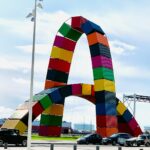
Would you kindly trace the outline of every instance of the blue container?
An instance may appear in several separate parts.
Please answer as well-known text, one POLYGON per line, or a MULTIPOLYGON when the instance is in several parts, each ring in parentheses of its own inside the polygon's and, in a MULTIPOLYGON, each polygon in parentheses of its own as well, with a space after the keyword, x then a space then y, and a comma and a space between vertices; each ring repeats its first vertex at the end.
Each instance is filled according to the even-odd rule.
POLYGON ((115 93, 107 91, 97 91, 95 92, 96 104, 99 103, 109 103, 116 104, 117 102, 116 101, 116 97, 115 93))
POLYGON ((62 87, 58 90, 60 91, 62 97, 64 98, 68 96, 72 95, 72 86, 71 85, 67 85, 67 86, 62 87))
POLYGON ((93 32, 98 32, 104 35, 105 34, 103 30, 102 31, 101 27, 94 23, 90 21, 86 21, 83 25, 82 23, 81 29, 86 33, 84 34, 89 34, 93 32))
POLYGON ((61 95, 59 91, 59 89, 56 90, 49 94, 49 96, 50 96, 53 103, 58 104, 64 104, 64 99, 61 95))
POLYGON ((111 58, 110 49, 110 48, 99 43, 97 43, 95 44, 90 46, 90 53, 92 57, 99 56, 99 55, 109 58, 111 58))
POLYGON ((129 111, 128 109, 124 112, 123 117, 125 121, 126 119, 126 122, 129 122, 133 117, 133 116, 129 111))
POLYGON ((117 115, 116 110, 116 105, 115 104, 107 103, 100 103, 96 104, 96 115, 109 115, 116 116, 117 115))

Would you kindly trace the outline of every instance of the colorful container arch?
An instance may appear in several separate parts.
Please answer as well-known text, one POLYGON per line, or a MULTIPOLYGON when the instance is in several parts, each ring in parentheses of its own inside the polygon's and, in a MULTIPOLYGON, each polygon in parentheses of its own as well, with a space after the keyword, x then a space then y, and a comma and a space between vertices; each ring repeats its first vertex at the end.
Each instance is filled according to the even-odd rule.
MULTIPOLYGON (((70 25, 66 22, 61 26, 55 38, 49 62, 47 74, 45 84, 45 90, 39 93, 34 96, 33 109, 33 120, 39 115, 41 114, 40 127, 39 134, 43 136, 60 136, 65 99, 67 97, 72 95, 84 98, 94 104, 95 104, 96 114, 96 132, 102 136, 106 137, 118 132, 127 132, 135 136, 136 136, 142 133, 141 129, 133 116, 122 102, 116 98, 115 84, 112 61, 109 44, 106 35, 100 26, 80 16, 70 18, 71 23, 70 25), (73 55, 77 41, 78 41, 83 33, 86 34, 89 46, 91 58, 93 73, 94 81, 94 85, 80 83, 78 84, 67 84, 73 55)), ((21 134, 27 129, 28 115, 28 100, 22 106, 18 107, 16 111, 4 124, 1 128, 12 128, 19 129, 21 134)))

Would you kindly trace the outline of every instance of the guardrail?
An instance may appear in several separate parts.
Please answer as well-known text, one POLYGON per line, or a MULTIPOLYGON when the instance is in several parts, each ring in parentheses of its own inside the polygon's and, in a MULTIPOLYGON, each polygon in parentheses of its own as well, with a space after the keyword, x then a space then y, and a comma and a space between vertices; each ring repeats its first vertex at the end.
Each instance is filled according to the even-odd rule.
MULTIPOLYGON (((34 145, 35 144, 43 144, 41 145, 48 144, 49 145, 50 144, 50 150, 55 150, 55 146, 58 145, 71 145, 73 148, 73 150, 78 150, 78 145, 79 147, 81 146, 73 143, 31 143, 34 145)), ((100 149, 101 145, 97 145, 95 146, 96 150, 100 150, 101 148, 100 149)), ((4 143, 4 149, 7 149, 8 147, 8 143, 4 143)), ((120 146, 119 146, 115 148, 119 148, 118 149, 118 150, 122 150, 124 149, 120 146)), ((141 150, 145 150, 142 148, 138 149, 141 150)), ((117 150, 117 149, 116 149, 116 150, 117 150)))

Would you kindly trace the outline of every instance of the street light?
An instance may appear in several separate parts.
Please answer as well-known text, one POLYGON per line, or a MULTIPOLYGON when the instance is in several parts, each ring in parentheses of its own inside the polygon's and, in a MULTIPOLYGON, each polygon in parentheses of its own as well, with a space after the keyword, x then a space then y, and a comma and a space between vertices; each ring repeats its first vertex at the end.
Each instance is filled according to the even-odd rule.
POLYGON ((27 150, 30 150, 31 148, 31 141, 32 125, 32 109, 33 93, 33 86, 34 70, 34 65, 35 49, 35 45, 36 29, 36 20, 37 12, 37 8, 43 8, 42 4, 40 3, 44 0, 35 0, 35 5, 33 11, 29 13, 26 17, 27 18, 31 18, 31 22, 32 21, 34 22, 33 29, 33 38, 32 53, 31 69, 31 73, 30 88, 30 93, 29 106, 29 110, 28 125, 28 133, 27 146, 27 150), (38 1, 38 5, 37 3, 38 1))

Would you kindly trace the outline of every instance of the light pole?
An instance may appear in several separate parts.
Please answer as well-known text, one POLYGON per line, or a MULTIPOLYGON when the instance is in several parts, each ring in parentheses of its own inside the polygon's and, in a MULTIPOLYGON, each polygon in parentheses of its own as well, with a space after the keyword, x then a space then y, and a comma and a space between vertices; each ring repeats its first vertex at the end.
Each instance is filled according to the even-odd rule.
POLYGON ((34 23, 33 26, 33 37, 32 52, 31 68, 31 72, 30 87, 30 93, 29 106, 29 110, 28 125, 28 133, 27 146, 27 150, 30 150, 31 148, 31 141, 32 125, 32 109, 33 93, 33 87, 34 71, 34 67, 35 51, 35 46, 36 30, 36 21, 37 11, 37 7, 42 8, 42 7, 41 3, 38 3, 37 5, 37 1, 41 1, 40 2, 44 0, 35 0, 35 5, 33 10, 31 14, 30 12, 27 16, 27 18, 31 17, 31 21, 35 22, 34 23))

